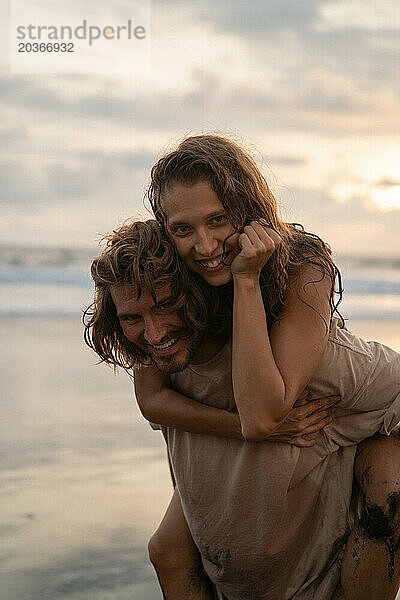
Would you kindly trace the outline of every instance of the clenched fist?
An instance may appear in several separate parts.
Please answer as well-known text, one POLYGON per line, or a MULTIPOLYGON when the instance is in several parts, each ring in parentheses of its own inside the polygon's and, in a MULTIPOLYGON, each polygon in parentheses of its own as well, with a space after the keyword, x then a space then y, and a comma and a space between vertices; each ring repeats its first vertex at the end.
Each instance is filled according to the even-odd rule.
POLYGON ((243 232, 239 236, 239 243, 240 251, 231 264, 231 270, 233 277, 258 278, 262 269, 276 249, 282 243, 282 238, 270 227, 262 225, 253 220, 250 224, 244 227, 243 232))

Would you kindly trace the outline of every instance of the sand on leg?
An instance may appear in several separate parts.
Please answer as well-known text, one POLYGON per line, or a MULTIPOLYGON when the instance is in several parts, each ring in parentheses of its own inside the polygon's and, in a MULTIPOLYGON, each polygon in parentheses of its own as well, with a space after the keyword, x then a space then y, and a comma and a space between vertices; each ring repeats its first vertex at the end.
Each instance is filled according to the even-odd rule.
POLYGON ((344 553, 342 567, 342 586, 346 600, 394 600, 400 585, 400 439, 398 431, 387 437, 377 434, 359 445, 355 463, 355 473, 362 492, 363 502, 361 518, 351 533, 344 553))
POLYGON ((176 487, 173 496, 161 523, 149 542, 149 553, 150 559, 156 571, 165 600, 214 600, 213 586, 203 570, 200 554, 194 543, 183 512, 179 494, 176 487))

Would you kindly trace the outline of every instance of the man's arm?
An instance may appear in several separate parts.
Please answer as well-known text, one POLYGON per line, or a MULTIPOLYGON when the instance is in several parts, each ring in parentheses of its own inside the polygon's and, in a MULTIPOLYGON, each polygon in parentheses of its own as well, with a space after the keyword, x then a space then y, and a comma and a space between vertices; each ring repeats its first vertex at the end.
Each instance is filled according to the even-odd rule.
POLYGON ((170 387, 169 377, 160 372, 154 365, 136 370, 134 375, 135 395, 142 414, 150 422, 194 433, 239 439, 243 439, 241 432, 241 427, 239 415, 226 410, 220 409, 202 404, 184 395, 177 392, 170 387))
MULTIPOLYGON (((151 422, 198 434, 237 439, 243 439, 239 415, 226 410, 204 405, 170 388, 169 376, 162 374, 154 365, 137 370, 134 377, 136 398, 140 409, 144 417, 151 422)), ((332 409, 338 400, 338 397, 328 397, 310 401, 303 394, 276 431, 265 437, 265 441, 285 442, 301 447, 308 447, 315 444, 315 440, 303 438, 303 436, 315 433, 331 422, 332 409)))

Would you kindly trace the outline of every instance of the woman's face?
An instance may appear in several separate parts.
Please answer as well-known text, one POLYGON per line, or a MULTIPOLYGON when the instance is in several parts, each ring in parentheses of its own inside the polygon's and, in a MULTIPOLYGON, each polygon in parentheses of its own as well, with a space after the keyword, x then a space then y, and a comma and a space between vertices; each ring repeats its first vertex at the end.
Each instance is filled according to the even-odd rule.
POLYGON ((162 206, 167 218, 167 230, 179 253, 191 269, 201 275, 210 285, 219 286, 228 283, 232 278, 230 265, 235 257, 239 252, 238 239, 238 232, 228 237, 235 231, 228 219, 225 209, 208 181, 200 181, 192 185, 175 184, 165 195, 162 202, 162 206))

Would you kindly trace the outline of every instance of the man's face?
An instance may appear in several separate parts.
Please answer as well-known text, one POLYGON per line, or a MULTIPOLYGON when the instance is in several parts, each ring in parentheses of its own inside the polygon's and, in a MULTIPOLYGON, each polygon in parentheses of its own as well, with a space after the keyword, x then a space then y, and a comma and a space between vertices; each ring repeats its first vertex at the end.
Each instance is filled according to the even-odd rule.
POLYGON ((156 292, 156 303, 147 288, 143 288, 140 298, 137 297, 137 288, 130 284, 117 284, 110 287, 111 294, 123 332, 127 339, 142 349, 150 356, 154 363, 162 372, 169 373, 177 372, 185 369, 201 344, 201 335, 194 333, 189 338, 187 329, 177 313, 164 312, 168 305, 170 296, 170 286, 166 285, 156 292))

